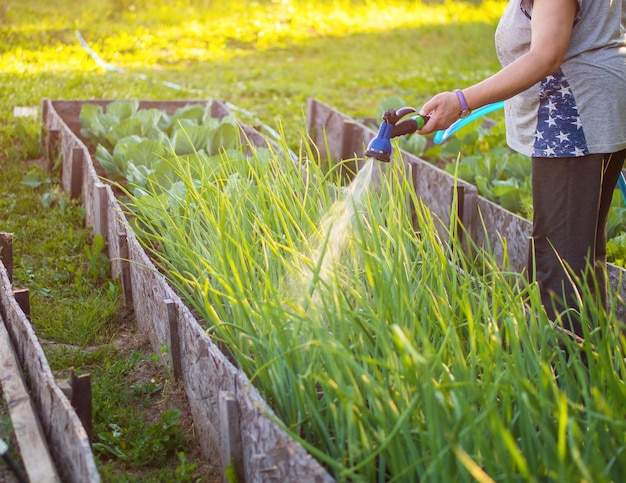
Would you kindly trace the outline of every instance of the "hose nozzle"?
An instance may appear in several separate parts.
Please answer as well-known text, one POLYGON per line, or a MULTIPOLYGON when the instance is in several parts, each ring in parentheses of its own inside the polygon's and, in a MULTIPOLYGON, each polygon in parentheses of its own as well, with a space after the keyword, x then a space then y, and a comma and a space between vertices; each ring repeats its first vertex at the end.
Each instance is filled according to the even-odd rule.
POLYGON ((424 126, 429 118, 420 115, 400 121, 405 116, 416 111, 411 107, 403 107, 398 110, 390 109, 383 115, 382 121, 377 136, 370 141, 365 152, 365 157, 372 157, 383 162, 390 162, 392 146, 391 145, 390 138, 412 133, 424 126))

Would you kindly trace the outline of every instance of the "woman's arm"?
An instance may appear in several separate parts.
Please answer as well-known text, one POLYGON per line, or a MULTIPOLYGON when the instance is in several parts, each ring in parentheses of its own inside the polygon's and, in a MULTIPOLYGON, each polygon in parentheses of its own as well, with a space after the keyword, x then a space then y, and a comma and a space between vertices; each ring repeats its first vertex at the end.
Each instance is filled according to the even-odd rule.
MULTIPOLYGON (((512 97, 531 87, 559 69, 566 54, 578 9, 577 0, 534 0, 531 24, 531 42, 529 51, 490 77, 463 90, 469 109, 475 109, 491 103, 501 101, 512 97)), ((430 114, 430 119, 424 128, 418 132, 424 135, 441 129, 445 129, 458 119, 461 110, 457 95, 453 92, 445 92, 436 95, 422 107, 419 113, 423 115, 430 114)))

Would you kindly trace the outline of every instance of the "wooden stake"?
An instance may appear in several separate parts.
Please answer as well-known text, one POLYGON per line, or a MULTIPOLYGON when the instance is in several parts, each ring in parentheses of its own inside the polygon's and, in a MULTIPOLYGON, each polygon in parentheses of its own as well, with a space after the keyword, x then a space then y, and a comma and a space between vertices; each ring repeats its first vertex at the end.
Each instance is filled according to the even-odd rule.
POLYGON ((133 305, 132 285, 131 280, 129 256, 128 240, 125 233, 118 233, 119 247, 119 254, 121 266, 121 281, 125 307, 132 307, 133 305))
POLYGON ((92 425, 92 393, 91 376, 87 374, 76 375, 72 368, 70 381, 72 390, 71 397, 71 403, 75 410, 85 429, 90 443, 91 445, 93 429, 92 425))
POLYGON ((94 184, 96 192, 94 198, 96 203, 95 212, 94 234, 100 234, 104 237, 105 241, 108 241, 108 198, 105 184, 98 182, 94 184))
POLYGON ((220 430, 221 436, 222 458, 223 468, 234 466, 237 476, 237 481, 244 482, 245 478, 243 456, 239 418, 238 404, 235 396, 231 392, 225 391, 220 391, 219 397, 220 430))
POLYGON ((83 170, 84 152, 82 148, 73 148, 71 158, 70 190, 70 195, 73 200, 80 197, 82 189, 83 170))
POLYGON ((177 380, 181 379, 182 375, 182 367, 180 347, 180 340, 178 326, 178 311, 175 302, 170 299, 166 299, 165 301, 167 312, 170 335, 170 351, 172 362, 174 377, 177 380))
POLYGON ((29 289, 13 289, 13 295, 16 301, 20 307, 27 319, 30 319, 31 312, 30 310, 30 306, 29 289))
POLYGON ((458 184, 453 187, 452 202, 456 199, 457 204, 456 219, 457 220, 453 220, 452 226, 454 227, 454 233, 458 238, 462 245, 464 241, 464 232, 463 228, 464 224, 464 215, 465 193, 465 188, 462 184, 458 184))
POLYGON ((13 281, 13 233, 0 232, 0 260, 6 268, 8 274, 9 282, 13 281))
POLYGON ((59 151, 60 138, 61 138, 59 129, 51 129, 48 133, 46 140, 46 153, 48 160, 48 166, 49 172, 53 170, 59 151))

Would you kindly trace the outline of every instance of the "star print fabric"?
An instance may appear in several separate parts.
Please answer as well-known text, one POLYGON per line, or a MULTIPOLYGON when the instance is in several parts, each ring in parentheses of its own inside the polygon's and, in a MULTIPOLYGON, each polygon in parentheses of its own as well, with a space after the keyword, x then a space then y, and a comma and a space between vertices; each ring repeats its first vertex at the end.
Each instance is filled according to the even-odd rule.
MULTIPOLYGON (((559 70, 525 91, 505 101, 504 116, 509 147, 524 155, 540 158, 560 158, 585 156, 590 154, 611 153, 626 149, 626 0, 578 0, 578 11, 567 50, 559 70)), ((510 0, 500 20, 495 35, 496 53, 502 65, 507 66, 531 50, 533 3, 529 0, 510 0)))
POLYGON ((537 129, 535 134, 534 157, 570 157, 586 155, 588 151, 580 117, 573 93, 562 71, 558 72, 546 78, 541 82, 539 90, 539 108, 537 114, 537 129))

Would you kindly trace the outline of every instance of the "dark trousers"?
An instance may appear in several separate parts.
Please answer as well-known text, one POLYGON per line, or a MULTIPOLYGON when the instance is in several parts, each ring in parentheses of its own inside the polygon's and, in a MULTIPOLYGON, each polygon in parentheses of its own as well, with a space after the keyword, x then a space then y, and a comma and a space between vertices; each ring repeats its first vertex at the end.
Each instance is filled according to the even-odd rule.
MULTIPOLYGON (((600 304, 606 306, 606 244, 607 240, 606 225, 612 197, 626 154, 625 150, 611 154, 594 154, 581 157, 563 158, 532 158, 533 230, 529 255, 529 274, 538 282, 543 304, 551 320, 555 320, 557 314, 568 308, 579 309, 578 290, 570 273, 580 278, 581 282, 589 283, 600 304), (597 292, 593 287, 597 282, 597 292)), ((583 331, 579 318, 574 318, 567 328, 582 337, 583 331)))

